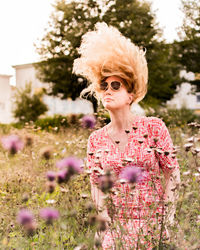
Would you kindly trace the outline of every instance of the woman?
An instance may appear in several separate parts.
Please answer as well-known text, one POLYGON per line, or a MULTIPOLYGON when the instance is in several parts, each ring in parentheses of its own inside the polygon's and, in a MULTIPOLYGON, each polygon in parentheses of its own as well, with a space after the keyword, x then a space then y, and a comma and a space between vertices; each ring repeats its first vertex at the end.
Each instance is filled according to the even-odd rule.
MULTIPOLYGON (((79 50, 81 57, 75 60, 73 70, 76 74, 84 76, 91 84, 83 91, 82 95, 88 92, 93 93, 108 111, 110 115, 111 122, 102 128, 93 132, 89 137, 87 154, 88 166, 92 172, 90 177, 92 197, 100 213, 108 222, 107 230, 101 234, 102 244, 103 249, 118 249, 121 243, 121 249, 152 249, 153 245, 159 243, 159 236, 168 236, 165 228, 163 228, 163 219, 166 212, 166 208, 165 204, 170 201, 174 204, 176 197, 176 191, 180 181, 179 166, 173 150, 173 145, 168 131, 164 123, 161 119, 153 117, 137 116, 130 111, 130 107, 133 102, 136 103, 143 99, 147 91, 148 71, 145 56, 145 52, 135 45, 128 39, 123 36, 115 27, 109 27, 104 23, 97 23, 96 30, 88 32, 84 35, 79 50), (112 179, 110 187, 112 187, 110 195, 112 208, 105 201, 105 194, 101 190, 106 191, 100 187, 100 175, 106 176, 106 170, 111 171, 112 179), (136 170, 140 176, 140 180, 136 178, 131 184, 121 179, 127 168, 136 170), (164 176, 164 187, 162 183, 162 176, 164 176)), ((170 221, 173 222, 173 215, 175 206, 168 215, 170 221)))

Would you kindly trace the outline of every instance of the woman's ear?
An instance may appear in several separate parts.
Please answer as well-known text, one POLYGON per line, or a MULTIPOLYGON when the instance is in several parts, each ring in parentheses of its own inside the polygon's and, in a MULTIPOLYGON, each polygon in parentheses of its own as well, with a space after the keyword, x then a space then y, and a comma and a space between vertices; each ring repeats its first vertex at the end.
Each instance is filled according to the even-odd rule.
POLYGON ((129 96, 129 104, 131 105, 133 103, 134 99, 134 94, 132 92, 129 96))

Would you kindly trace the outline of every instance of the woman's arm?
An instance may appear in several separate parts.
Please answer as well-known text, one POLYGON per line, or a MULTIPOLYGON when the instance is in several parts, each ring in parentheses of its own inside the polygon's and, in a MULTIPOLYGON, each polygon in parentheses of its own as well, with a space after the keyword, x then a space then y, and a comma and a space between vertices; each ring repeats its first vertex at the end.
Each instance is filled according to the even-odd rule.
POLYGON ((167 216, 169 224, 173 224, 174 220, 174 216, 176 209, 176 202, 178 199, 179 195, 178 190, 179 192, 180 180, 180 173, 179 168, 177 168, 171 173, 164 173, 166 184, 165 194, 166 196, 165 202, 167 202, 169 207, 168 210, 168 216, 167 216))

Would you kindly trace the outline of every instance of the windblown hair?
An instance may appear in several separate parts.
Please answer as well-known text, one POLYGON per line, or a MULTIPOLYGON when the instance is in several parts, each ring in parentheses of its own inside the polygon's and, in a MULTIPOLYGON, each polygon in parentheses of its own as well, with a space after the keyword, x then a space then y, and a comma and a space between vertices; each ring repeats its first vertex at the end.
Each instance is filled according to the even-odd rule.
POLYGON ((143 99, 147 91, 148 71, 145 55, 145 51, 134 44, 129 39, 125 37, 115 28, 104 23, 97 23, 94 31, 90 31, 83 35, 81 45, 78 51, 81 56, 74 60, 73 68, 73 72, 86 78, 89 82, 89 86, 81 92, 81 97, 87 93, 93 94, 99 100, 98 84, 104 79, 110 76, 118 76, 125 80, 125 84, 128 92, 134 94, 134 98, 133 102, 137 103, 143 99))

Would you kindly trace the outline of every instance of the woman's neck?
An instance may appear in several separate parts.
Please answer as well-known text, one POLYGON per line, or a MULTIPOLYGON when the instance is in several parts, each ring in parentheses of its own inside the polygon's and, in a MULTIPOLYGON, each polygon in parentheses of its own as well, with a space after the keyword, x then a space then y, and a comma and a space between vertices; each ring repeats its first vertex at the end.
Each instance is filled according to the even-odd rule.
POLYGON ((112 131, 119 132, 119 133, 126 130, 131 129, 132 122, 134 121, 135 115, 129 110, 131 109, 126 109, 128 110, 121 110, 109 111, 111 122, 109 126, 109 129, 112 131))

